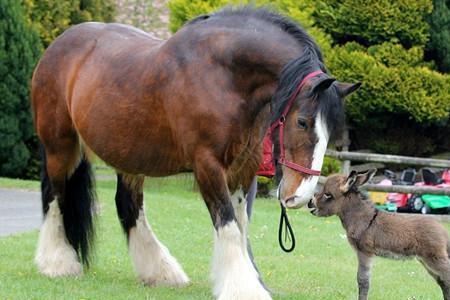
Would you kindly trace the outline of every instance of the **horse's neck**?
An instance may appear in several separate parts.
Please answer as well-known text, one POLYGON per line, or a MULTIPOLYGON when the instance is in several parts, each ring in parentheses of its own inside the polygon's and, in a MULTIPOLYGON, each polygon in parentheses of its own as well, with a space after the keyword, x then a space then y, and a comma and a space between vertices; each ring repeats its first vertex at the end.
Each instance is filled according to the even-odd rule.
POLYGON ((260 118, 263 115, 268 122, 270 114, 263 112, 268 112, 270 102, 277 87, 280 76, 283 69, 288 62, 298 57, 302 50, 297 41, 292 41, 292 37, 286 37, 286 41, 273 40, 269 37, 260 38, 262 37, 251 36, 247 33, 237 37, 228 43, 229 49, 224 51, 225 55, 231 57, 225 65, 233 75, 233 81, 236 85, 237 91, 245 101, 246 104, 244 108, 252 122, 256 125, 266 126, 260 118))

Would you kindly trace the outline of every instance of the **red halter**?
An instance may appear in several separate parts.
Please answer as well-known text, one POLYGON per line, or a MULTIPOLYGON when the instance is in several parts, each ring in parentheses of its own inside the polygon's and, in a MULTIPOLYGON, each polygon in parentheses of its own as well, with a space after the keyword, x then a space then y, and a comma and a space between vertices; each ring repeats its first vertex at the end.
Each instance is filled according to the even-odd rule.
POLYGON ((310 175, 316 176, 320 176, 321 172, 320 170, 315 170, 305 167, 299 165, 285 159, 284 136, 284 129, 286 117, 294 102, 307 80, 313 77, 324 73, 320 70, 312 72, 305 76, 291 96, 286 106, 281 115, 275 122, 271 124, 270 128, 270 132, 273 132, 279 126, 279 138, 280 156, 277 160, 277 162, 287 167, 299 172, 310 175))

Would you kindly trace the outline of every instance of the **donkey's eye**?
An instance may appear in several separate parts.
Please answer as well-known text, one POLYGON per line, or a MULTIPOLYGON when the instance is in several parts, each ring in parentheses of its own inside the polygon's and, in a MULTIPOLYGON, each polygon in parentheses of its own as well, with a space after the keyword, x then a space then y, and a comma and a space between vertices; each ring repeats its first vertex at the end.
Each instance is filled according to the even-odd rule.
POLYGON ((303 129, 301 130, 306 130, 308 127, 306 120, 302 118, 299 118, 297 121, 298 128, 303 129))
POLYGON ((332 194, 328 193, 325 193, 324 196, 326 200, 331 200, 333 198, 332 194))

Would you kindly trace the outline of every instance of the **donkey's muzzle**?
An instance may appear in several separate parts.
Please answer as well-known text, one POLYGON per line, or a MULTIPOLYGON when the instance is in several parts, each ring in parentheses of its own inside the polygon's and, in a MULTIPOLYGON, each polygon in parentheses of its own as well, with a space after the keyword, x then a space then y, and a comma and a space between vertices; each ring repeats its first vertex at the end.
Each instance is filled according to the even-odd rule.
POLYGON ((310 211, 311 214, 316 215, 317 209, 313 202, 312 198, 308 203, 307 206, 310 211))

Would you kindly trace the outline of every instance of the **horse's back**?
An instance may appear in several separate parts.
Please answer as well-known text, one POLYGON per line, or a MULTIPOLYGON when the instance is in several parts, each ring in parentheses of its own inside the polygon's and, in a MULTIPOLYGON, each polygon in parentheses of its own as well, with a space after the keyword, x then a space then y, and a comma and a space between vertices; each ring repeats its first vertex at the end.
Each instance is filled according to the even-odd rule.
MULTIPOLYGON (((230 120, 240 120, 244 103, 239 93, 229 89, 232 82, 229 72, 204 52, 210 47, 203 42, 194 43, 190 37, 197 36, 196 32, 181 31, 166 42, 154 38, 150 35, 126 25, 95 23, 86 23, 70 28, 47 49, 35 71, 32 92, 36 126, 40 138, 50 144, 68 137, 73 140, 79 137, 95 153, 107 163, 127 173, 163 176, 179 172, 192 170, 198 149, 208 148, 222 159, 230 160, 225 152, 231 150, 231 130, 240 126, 237 122, 230 126, 230 120)), ((232 143, 242 143, 240 136, 236 133, 232 143)))
MULTIPOLYGON (((161 77, 169 78, 167 68, 162 68, 156 60, 157 50, 164 42, 140 30, 127 25, 95 23, 83 23, 69 29, 56 39, 45 52, 34 73, 32 84, 32 98, 36 129, 45 146, 64 140, 76 140, 79 136, 89 148, 106 161, 118 168, 132 172, 143 172, 142 163, 136 158, 140 155, 150 161, 158 160, 163 154, 163 148, 174 148, 171 130, 163 105, 164 98, 159 91, 163 85, 161 77), (122 156, 136 156, 135 160, 123 161, 122 156), (148 148, 148 140, 144 140, 143 135, 154 142, 148 148), (158 128, 158 135, 151 129, 158 128)), ((180 168, 176 162, 173 168, 177 170, 180 168)), ((173 162, 177 157, 167 157, 173 162)))

